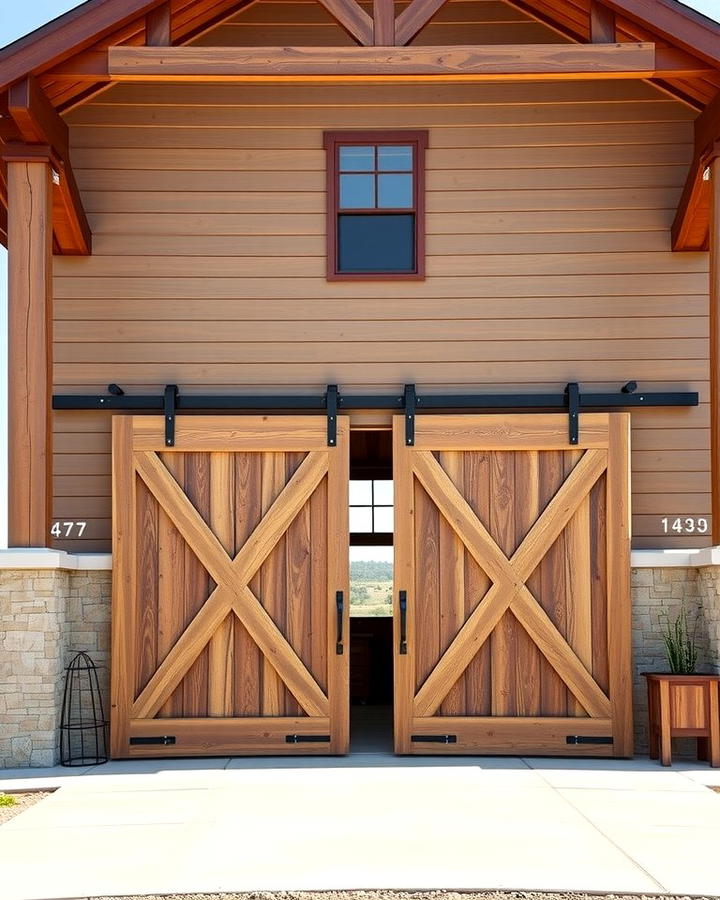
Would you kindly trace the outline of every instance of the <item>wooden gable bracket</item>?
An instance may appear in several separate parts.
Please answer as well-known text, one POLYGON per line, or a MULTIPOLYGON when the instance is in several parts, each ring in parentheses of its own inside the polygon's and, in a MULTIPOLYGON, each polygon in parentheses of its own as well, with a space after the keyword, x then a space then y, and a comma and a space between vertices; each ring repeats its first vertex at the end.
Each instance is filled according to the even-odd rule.
MULTIPOLYGON (((53 226, 56 245, 60 253, 71 255, 89 255, 91 251, 91 232, 82 203, 69 158, 69 142, 68 127, 52 106, 34 77, 30 76, 10 87, 8 94, 8 109, 22 139, 26 145, 47 145, 50 149, 50 158, 56 174, 53 189, 53 226)), ((21 151, 21 145, 5 144, 3 154, 7 157, 21 151)))
POLYGON ((672 228, 672 249, 679 251, 695 251, 708 249, 708 238, 711 192, 705 174, 720 145, 720 93, 715 98, 698 117, 694 124, 694 151, 693 158, 672 228))

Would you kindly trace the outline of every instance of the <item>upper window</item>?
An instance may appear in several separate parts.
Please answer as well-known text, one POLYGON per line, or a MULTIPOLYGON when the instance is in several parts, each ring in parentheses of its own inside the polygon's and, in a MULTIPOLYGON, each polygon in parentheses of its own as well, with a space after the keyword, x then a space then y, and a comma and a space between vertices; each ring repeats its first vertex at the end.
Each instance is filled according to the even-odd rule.
POLYGON ((328 277, 332 279, 416 279, 424 277, 424 156, 427 143, 427 132, 334 132, 324 134, 327 154, 328 244, 328 277))

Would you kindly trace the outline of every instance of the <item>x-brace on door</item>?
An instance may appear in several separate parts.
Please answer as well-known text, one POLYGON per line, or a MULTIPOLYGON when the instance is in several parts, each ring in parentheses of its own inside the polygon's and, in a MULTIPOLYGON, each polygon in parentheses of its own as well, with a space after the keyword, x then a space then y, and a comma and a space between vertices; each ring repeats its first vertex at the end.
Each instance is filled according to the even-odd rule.
POLYGON ((321 417, 201 416, 177 417, 174 447, 166 447, 163 417, 115 417, 113 425, 113 573, 111 750, 114 757, 183 755, 345 753, 348 745, 348 425, 345 416, 338 419, 337 446, 327 447, 327 424, 321 417))

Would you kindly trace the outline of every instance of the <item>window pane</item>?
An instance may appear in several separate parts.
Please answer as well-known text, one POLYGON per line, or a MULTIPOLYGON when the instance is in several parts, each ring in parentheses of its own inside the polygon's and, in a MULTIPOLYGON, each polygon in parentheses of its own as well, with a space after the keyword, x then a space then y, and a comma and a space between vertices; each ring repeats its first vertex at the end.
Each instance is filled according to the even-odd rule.
POLYGON ((369 507, 350 507, 349 512, 349 522, 350 532, 355 533, 361 532, 368 533, 372 532, 372 509, 369 507))
POLYGON ((395 174, 378 175, 378 208, 413 208, 413 175, 395 174))
POLYGON ((392 480, 382 481, 375 480, 374 483, 374 501, 376 505, 393 505, 393 484, 392 480))
POLYGON ((413 167, 413 148, 410 146, 378 146, 378 170, 383 171, 412 171, 413 167))
POLYGON ((344 273, 406 273, 415 271, 415 238, 414 215, 339 215, 338 220, 338 271, 344 273))
POLYGON ((375 533, 391 533, 393 530, 393 508, 389 507, 377 507, 374 511, 375 533))
POLYGON ((349 486, 349 505, 365 505, 370 506, 372 503, 372 482, 369 480, 351 480, 349 486))
POLYGON ((375 175, 340 175, 340 208, 375 208, 375 175))
POLYGON ((339 149, 339 165, 340 171, 374 171, 375 167, 375 146, 341 146, 339 149))

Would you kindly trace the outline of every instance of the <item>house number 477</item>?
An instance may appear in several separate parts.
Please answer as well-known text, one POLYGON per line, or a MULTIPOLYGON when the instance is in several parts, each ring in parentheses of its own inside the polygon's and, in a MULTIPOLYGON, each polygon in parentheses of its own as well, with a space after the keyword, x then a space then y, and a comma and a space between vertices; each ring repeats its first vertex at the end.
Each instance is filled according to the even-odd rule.
POLYGON ((666 517, 661 519, 661 523, 664 533, 674 532, 675 533, 685 533, 690 534, 694 533, 705 534, 708 530, 708 522, 706 518, 682 517, 670 518, 666 517))
POLYGON ((50 532, 53 537, 58 538, 64 537, 69 538, 73 536, 82 537, 87 525, 86 521, 57 521, 52 524, 50 532))

